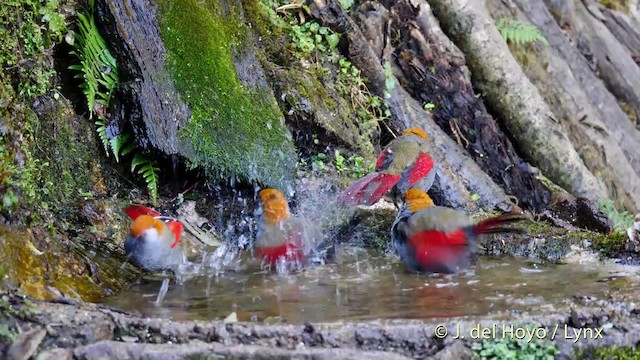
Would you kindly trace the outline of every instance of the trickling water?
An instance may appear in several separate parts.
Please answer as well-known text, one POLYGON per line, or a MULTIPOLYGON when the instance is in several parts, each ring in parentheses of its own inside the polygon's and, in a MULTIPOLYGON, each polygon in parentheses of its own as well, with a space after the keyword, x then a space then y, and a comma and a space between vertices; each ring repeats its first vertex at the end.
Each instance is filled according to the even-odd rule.
POLYGON ((172 283, 161 305, 153 306, 162 279, 147 280, 124 291, 118 296, 108 300, 108 305, 140 312, 149 316, 165 317, 180 320, 204 320, 221 319, 235 311, 240 321, 264 320, 276 318, 289 323, 324 322, 386 318, 391 319, 403 318, 420 319, 487 314, 501 310, 522 311, 551 310, 568 298, 578 295, 602 297, 610 290, 608 275, 582 265, 570 264, 534 264, 523 259, 507 258, 481 258, 476 267, 466 273, 454 275, 421 275, 407 274, 395 257, 353 248, 341 247, 337 252, 336 262, 285 275, 260 270, 258 264, 248 259, 240 260, 245 264, 250 264, 243 269, 219 271, 213 274, 191 278, 178 285, 172 283))

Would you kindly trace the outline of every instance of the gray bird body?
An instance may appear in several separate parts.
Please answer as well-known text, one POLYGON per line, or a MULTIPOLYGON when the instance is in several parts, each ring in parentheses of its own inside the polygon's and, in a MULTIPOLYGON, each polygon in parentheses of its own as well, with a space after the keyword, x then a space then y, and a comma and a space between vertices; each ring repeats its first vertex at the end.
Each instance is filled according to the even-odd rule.
POLYGON ((171 247, 175 240, 173 233, 165 226, 163 234, 159 235, 157 230, 153 228, 148 229, 137 238, 128 233, 124 243, 125 252, 132 263, 141 268, 148 271, 175 270, 183 261, 184 256, 182 248, 179 243, 176 247, 172 248, 171 247))

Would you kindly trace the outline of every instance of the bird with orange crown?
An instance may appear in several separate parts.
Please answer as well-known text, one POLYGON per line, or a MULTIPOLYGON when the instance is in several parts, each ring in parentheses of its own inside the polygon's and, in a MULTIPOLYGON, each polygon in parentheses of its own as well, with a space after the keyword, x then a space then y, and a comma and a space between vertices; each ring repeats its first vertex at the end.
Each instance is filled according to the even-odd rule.
POLYGON ((314 227, 295 216, 291 214, 287 200, 281 192, 272 188, 267 188, 260 191, 258 195, 261 204, 261 214, 259 218, 255 244, 255 255, 265 263, 271 265, 286 264, 289 269, 302 266, 314 257, 320 260, 331 255, 332 247, 324 247, 320 232, 314 227))
MULTIPOLYGON (((125 209, 125 213, 134 220, 131 228, 125 239, 124 246, 125 252, 130 261, 136 266, 147 271, 163 271, 168 270, 177 275, 178 269, 185 261, 185 255, 180 240, 183 227, 182 223, 174 219, 162 216, 156 211, 145 206, 131 205, 125 209)), ((165 278, 155 303, 159 304, 168 290, 169 280, 165 278)))
POLYGON ((409 189, 405 194, 405 203, 396 218, 391 231, 392 244, 408 271, 413 272, 446 273, 453 273, 469 267, 475 258, 476 254, 476 241, 478 236, 484 234, 511 232, 523 232, 520 228, 505 227, 505 225, 526 219, 523 215, 514 215, 508 214, 491 217, 482 221, 475 223, 464 213, 451 208, 440 206, 435 206, 428 194, 421 190, 415 189, 409 189))
POLYGON ((363 177, 352 184, 340 194, 339 199, 342 204, 349 206, 365 205, 370 206, 377 202, 386 195, 390 197, 396 205, 407 190, 411 188, 416 188, 426 192, 433 185, 436 173, 435 169, 436 163, 429 153, 426 133, 421 128, 409 128, 404 131, 401 136, 391 141, 380 154, 376 162, 375 171, 363 177))

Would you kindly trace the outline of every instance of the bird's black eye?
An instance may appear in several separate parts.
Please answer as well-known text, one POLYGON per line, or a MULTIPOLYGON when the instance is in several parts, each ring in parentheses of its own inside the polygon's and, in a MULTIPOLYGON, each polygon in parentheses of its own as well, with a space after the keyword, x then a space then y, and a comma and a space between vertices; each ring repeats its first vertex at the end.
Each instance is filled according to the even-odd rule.
POLYGON ((267 198, 270 200, 276 200, 277 198, 276 194, 272 194, 267 198))

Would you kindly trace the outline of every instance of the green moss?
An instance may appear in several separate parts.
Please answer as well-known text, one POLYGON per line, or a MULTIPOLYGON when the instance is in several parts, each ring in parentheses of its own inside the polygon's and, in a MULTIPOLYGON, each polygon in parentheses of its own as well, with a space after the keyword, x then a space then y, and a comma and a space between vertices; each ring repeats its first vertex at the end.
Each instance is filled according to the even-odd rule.
POLYGON ((581 360, 585 359, 606 360, 640 360, 640 352, 630 347, 604 346, 606 347, 593 348, 589 348, 581 351, 577 354, 576 359, 581 360))
POLYGON ((625 13, 628 13, 630 8, 630 0, 597 0, 600 4, 608 8, 613 10, 618 11, 625 13))
POLYGON ((221 178, 236 175, 249 180, 257 180, 267 185, 285 188, 293 184, 297 159, 290 135, 285 127, 283 117, 272 95, 266 90, 257 90, 240 83, 234 64, 234 58, 243 48, 247 33, 240 15, 233 8, 230 13, 223 13, 223 7, 215 0, 198 1, 194 0, 179 1, 161 0, 160 4, 161 34, 168 52, 167 63, 179 93, 192 111, 192 116, 180 134, 190 139, 196 150, 192 159, 193 165, 204 167, 210 176, 221 178))

